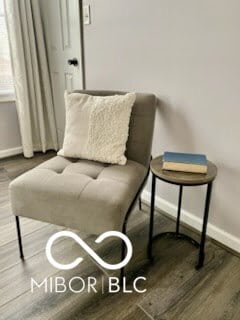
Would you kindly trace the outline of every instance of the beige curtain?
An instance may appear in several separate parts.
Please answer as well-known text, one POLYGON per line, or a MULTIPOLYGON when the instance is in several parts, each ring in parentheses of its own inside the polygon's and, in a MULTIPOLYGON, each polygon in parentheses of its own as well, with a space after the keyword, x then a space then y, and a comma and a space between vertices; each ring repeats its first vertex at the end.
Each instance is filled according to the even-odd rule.
POLYGON ((15 85, 16 101, 20 127, 23 149, 25 157, 32 157, 35 150, 44 152, 48 149, 58 149, 57 135, 53 104, 53 100, 50 80, 50 76, 42 25, 38 0, 5 0, 5 7, 7 24, 9 36, 10 48, 15 85))

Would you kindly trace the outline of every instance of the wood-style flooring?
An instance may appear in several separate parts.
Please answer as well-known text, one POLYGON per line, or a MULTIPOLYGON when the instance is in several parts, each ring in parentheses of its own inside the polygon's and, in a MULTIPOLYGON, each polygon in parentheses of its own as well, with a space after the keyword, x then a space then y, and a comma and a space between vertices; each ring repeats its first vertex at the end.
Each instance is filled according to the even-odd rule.
MULTIPOLYGON (((106 284, 109 276, 115 276, 117 272, 109 272, 99 267, 75 242, 68 239, 59 239, 54 246, 54 257, 59 258, 66 263, 79 256, 84 257, 84 261, 74 269, 66 271, 57 270, 47 262, 45 254, 45 245, 51 234, 63 228, 52 225, 24 218, 20 218, 22 230, 25 261, 19 259, 15 224, 15 220, 11 213, 8 191, 8 186, 11 180, 45 160, 55 155, 52 151, 44 155, 39 153, 32 159, 24 159, 22 155, 0 160, 0 320, 7 320, 47 319, 56 320, 91 320, 95 319, 114 320, 148 320, 152 319, 161 320, 240 320, 240 259, 208 239, 206 247, 206 260, 205 265, 200 271, 196 271, 194 267, 197 260, 197 250, 190 244, 184 241, 167 239, 156 240, 154 244, 154 253, 155 259, 152 265, 146 258, 146 252, 149 208, 144 204, 142 212, 136 208, 130 219, 128 234, 133 244, 134 250, 134 255, 126 270, 128 278, 128 289, 132 288, 132 280, 138 276, 144 276, 148 280, 141 286, 148 290, 144 293, 119 293, 111 294, 102 291, 102 283, 106 284), (66 281, 77 275, 84 279, 94 277, 98 280, 97 293, 84 291, 80 293, 74 293, 69 290, 63 293, 44 292, 43 288, 36 289, 32 294, 30 288, 30 278, 40 281, 47 277, 64 277, 66 281)), ((82 238, 107 262, 119 262, 120 247, 118 241, 107 241, 98 246, 94 241, 96 237, 81 234, 82 238)), ((155 233, 174 229, 174 222, 161 213, 156 212, 155 233)), ((198 239, 198 235, 182 226, 183 231, 198 239)), ((74 289, 79 290, 76 282, 74 289)))

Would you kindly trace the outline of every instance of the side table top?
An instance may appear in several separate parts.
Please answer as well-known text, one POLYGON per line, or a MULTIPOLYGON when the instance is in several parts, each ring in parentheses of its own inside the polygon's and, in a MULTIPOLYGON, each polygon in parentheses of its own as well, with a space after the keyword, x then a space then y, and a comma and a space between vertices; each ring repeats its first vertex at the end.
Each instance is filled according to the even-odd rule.
POLYGON ((213 181, 215 178, 217 174, 217 168, 212 162, 208 161, 208 167, 207 172, 206 174, 196 173, 181 172, 165 170, 162 169, 163 163, 163 159, 162 161, 163 156, 162 155, 156 158, 155 158, 151 161, 150 166, 152 173, 160 179, 167 182, 179 185, 201 185, 206 184, 213 181))

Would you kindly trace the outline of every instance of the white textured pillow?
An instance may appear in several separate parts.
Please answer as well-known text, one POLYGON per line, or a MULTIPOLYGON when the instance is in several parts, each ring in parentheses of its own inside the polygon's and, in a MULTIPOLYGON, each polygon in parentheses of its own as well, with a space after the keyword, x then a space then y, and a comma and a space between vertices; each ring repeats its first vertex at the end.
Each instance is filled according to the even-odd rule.
POLYGON ((95 96, 79 93, 69 93, 65 92, 66 120, 65 134, 64 138, 63 147, 58 153, 58 155, 69 157, 80 158, 115 164, 125 165, 126 161, 125 153, 128 136, 130 118, 132 107, 136 98, 136 93, 129 93, 125 95, 103 96, 95 96))

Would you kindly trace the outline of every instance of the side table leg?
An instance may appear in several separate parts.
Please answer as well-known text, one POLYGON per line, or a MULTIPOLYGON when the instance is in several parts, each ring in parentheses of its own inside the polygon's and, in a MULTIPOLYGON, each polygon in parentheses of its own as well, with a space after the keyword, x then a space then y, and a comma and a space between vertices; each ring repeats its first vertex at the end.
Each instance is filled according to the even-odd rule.
POLYGON ((178 204, 177 220, 176 227, 176 232, 177 236, 179 234, 180 220, 181 209, 182 201, 182 195, 183 187, 184 186, 180 185, 179 193, 178 204))
POLYGON ((196 268, 198 270, 203 267, 205 255, 204 251, 205 245, 206 235, 208 219, 209 211, 211 196, 212 186, 212 182, 208 184, 206 198, 204 214, 202 230, 200 246, 199 255, 199 259, 196 268))
POLYGON ((139 206, 139 211, 142 211, 142 204, 141 195, 138 200, 139 206))
POLYGON ((152 244, 153 232, 154 220, 154 216, 155 198, 155 192, 156 178, 154 174, 152 174, 152 182, 151 197, 151 201, 150 216, 149 233, 148 246, 148 250, 147 255, 148 253, 148 257, 151 261, 153 259, 152 252, 152 244))

